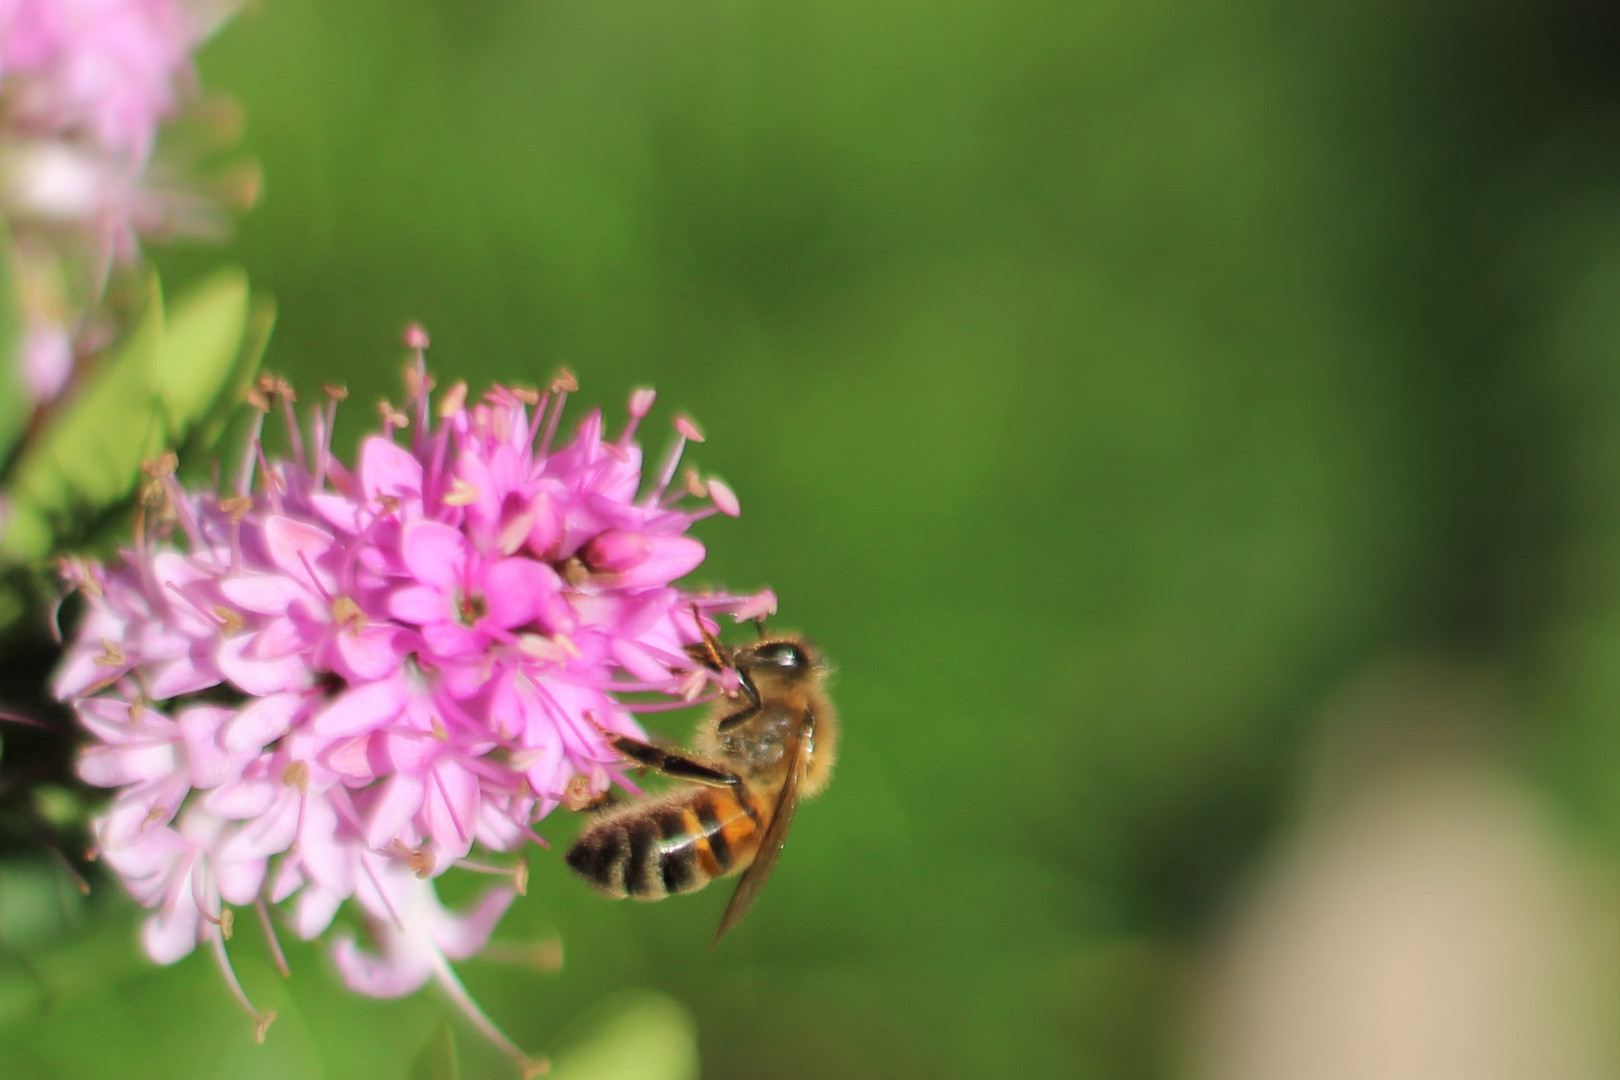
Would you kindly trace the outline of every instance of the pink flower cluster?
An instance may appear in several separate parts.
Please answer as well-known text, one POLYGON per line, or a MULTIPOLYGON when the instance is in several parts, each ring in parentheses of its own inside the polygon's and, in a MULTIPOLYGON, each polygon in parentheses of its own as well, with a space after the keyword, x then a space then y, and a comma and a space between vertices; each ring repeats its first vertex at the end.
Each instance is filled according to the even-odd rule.
POLYGON ((687 530, 703 517, 739 512, 729 488, 689 471, 675 484, 691 423, 678 418, 675 445, 648 484, 635 431, 654 402, 650 389, 631 395, 628 424, 610 440, 599 412, 588 413, 566 445, 556 439, 571 380, 564 375, 543 395, 497 387, 476 403, 459 383, 430 405, 431 382, 418 362, 405 410, 384 406, 385 432, 365 438, 352 471, 329 451, 338 391, 299 429, 289 388, 263 380, 256 405, 286 416, 291 460, 268 460, 256 432, 231 496, 183 490, 168 463, 152 468, 134 545, 117 565, 66 564, 87 608, 54 684, 93 737, 79 764, 83 779, 117 793, 93 827, 99 854, 147 909, 144 942, 154 960, 170 963, 206 942, 223 956, 234 907, 288 906, 294 932, 307 939, 324 932, 342 903, 353 898, 378 932, 380 954, 340 939, 335 961, 351 988, 379 997, 408 993, 433 976, 459 994, 446 960, 477 952, 524 879, 494 890, 466 917, 440 907, 430 880, 468 859, 476 846, 504 853, 538 840, 532 826, 561 803, 577 808, 624 776, 604 733, 641 734, 634 711, 685 706, 715 688, 684 651, 715 612, 757 618, 774 609, 774 597, 686 592, 672 583, 697 567, 706 552, 687 530))
POLYGON ((84 324, 114 262, 134 258, 140 235, 217 232, 219 224, 214 202, 185 178, 168 178, 151 163, 160 128, 197 95, 191 53, 234 8, 234 0, 0 0, 0 210, 13 237, 27 324, 21 357, 25 388, 36 401, 53 397, 70 377, 77 340, 91 329, 84 324))

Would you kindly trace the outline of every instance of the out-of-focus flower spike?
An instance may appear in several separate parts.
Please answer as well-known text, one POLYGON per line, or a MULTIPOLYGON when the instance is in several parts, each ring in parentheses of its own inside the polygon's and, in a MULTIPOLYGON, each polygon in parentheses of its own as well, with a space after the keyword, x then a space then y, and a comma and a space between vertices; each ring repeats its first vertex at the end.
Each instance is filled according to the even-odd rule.
POLYGON ((72 384, 73 366, 114 337, 120 313, 104 295, 111 276, 137 261, 141 242, 179 237, 215 239, 227 232, 228 210, 251 204, 259 188, 256 166, 238 161, 211 171, 208 163, 240 135, 240 114, 200 94, 191 55, 239 5, 231 0, 10 0, 0 5, 0 215, 8 229, 23 326, 21 348, 24 388, 35 405, 45 404, 72 384))

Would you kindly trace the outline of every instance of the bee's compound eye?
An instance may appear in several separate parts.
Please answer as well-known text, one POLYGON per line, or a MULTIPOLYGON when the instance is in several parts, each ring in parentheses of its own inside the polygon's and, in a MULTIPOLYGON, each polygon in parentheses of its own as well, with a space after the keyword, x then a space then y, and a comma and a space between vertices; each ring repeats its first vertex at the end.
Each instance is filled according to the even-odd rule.
POLYGON ((755 654, 761 663, 777 666, 786 670, 797 670, 805 668, 808 664, 804 651, 796 644, 789 642, 778 642, 760 647, 755 654))

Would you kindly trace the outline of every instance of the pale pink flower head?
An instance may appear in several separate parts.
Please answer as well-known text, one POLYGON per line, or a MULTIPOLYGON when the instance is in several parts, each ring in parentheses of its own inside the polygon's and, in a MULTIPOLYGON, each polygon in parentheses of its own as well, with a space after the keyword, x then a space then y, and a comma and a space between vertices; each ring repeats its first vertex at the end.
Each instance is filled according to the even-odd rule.
POLYGON ((93 142, 110 151, 144 159, 155 141, 157 128, 176 108, 180 94, 193 77, 190 53, 208 28, 200 13, 179 0, 11 0, 0 9, 0 78, 12 81, 13 121, 23 130, 70 134, 93 142))
POLYGON ((250 201, 257 181, 240 169, 205 178, 194 168, 200 146, 169 155, 157 150, 161 130, 189 113, 222 112, 204 105, 192 63, 193 52, 234 9, 234 0, 0 0, 0 211, 11 235, 25 325, 19 351, 24 388, 36 402, 50 399, 69 381, 75 355, 103 343, 116 328, 95 316, 112 269, 135 259, 141 238, 218 234, 224 229, 223 203, 250 201))
POLYGON ((689 529, 704 517, 738 510, 730 489, 692 473, 673 486, 692 424, 678 419, 673 447, 652 476, 643 475, 636 429, 654 402, 651 390, 632 395, 629 420, 612 439, 594 410, 565 438, 561 423, 572 377, 562 377, 543 394, 497 387, 476 401, 458 384, 436 400, 419 355, 405 409, 384 408, 384 430, 364 440, 353 468, 330 453, 337 390, 299 427, 290 388, 265 379, 253 396, 260 420, 277 411, 287 420, 291 459, 266 459, 256 431, 228 496, 182 488, 169 461, 151 467, 134 545, 113 565, 66 561, 63 572, 86 606, 54 684, 90 732, 79 774, 116 795, 93 826, 101 855, 151 914, 144 937, 151 957, 169 963, 205 942, 223 959, 234 908, 252 906, 267 923, 278 906, 302 938, 322 935, 343 903, 353 900, 377 931, 379 952, 340 940, 333 957, 352 988, 389 997, 436 977, 498 1042, 515 1051, 461 991, 448 961, 478 952, 523 880, 522 872, 463 917, 439 905, 430 882, 456 865, 491 871, 476 852, 516 852, 539 840, 535 826, 560 804, 577 808, 625 777, 609 734, 643 735, 635 711, 685 706, 729 680, 692 663, 686 652, 721 613, 759 618, 775 605, 768 592, 745 597, 682 587, 705 553, 689 529))

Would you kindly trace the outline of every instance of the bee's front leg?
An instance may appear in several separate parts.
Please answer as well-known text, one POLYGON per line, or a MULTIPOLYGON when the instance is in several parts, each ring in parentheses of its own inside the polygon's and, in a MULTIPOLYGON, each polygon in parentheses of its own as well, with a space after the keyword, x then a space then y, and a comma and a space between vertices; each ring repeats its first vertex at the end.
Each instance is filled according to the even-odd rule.
POLYGON ((608 740, 615 750, 636 763, 673 778, 719 787, 739 787, 742 779, 735 773, 682 754, 670 751, 624 735, 611 734, 608 740))

